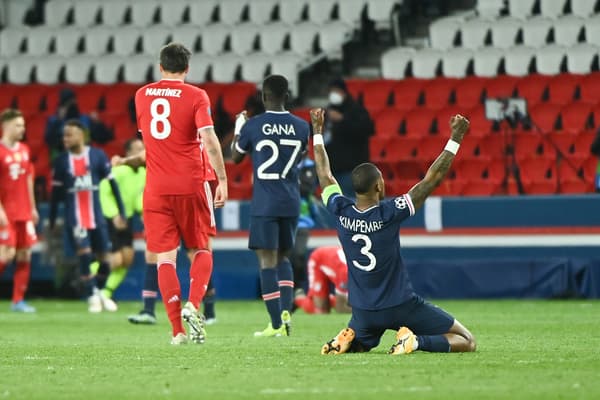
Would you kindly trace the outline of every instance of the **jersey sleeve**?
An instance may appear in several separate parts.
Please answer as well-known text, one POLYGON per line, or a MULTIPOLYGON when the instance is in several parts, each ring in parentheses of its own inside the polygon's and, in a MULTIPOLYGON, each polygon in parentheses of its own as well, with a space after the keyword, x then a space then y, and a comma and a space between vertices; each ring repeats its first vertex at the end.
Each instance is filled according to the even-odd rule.
POLYGON ((119 214, 118 206, 114 197, 112 191, 110 184, 107 179, 103 179, 100 183, 100 187, 99 189, 101 208, 104 216, 108 218, 112 218, 119 214))
POLYGON ((324 188, 322 194, 322 198, 323 202, 328 210, 335 215, 339 215, 343 202, 345 198, 342 193, 341 187, 335 183, 334 185, 330 185, 324 188))
POLYGON ((240 153, 243 154, 249 153, 252 147, 251 138, 251 130, 247 121, 243 126, 240 132, 239 138, 235 145, 236 150, 240 153))
POLYGON ((205 91, 199 89, 197 96, 197 101, 195 111, 195 123, 198 130, 215 126, 212 119, 212 115, 211 109, 210 100, 208 96, 205 91))
POLYGON ((390 200, 386 201, 388 208, 392 210, 393 214, 393 219, 400 223, 409 217, 415 215, 415 208, 412 201, 410 194, 408 193, 390 200))

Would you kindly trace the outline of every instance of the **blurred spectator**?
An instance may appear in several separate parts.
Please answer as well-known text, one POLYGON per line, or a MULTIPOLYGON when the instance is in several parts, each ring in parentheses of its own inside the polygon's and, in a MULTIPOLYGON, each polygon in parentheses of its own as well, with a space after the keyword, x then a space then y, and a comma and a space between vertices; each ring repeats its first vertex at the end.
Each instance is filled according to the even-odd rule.
POLYGON ((75 94, 72 89, 66 88, 61 90, 59 97, 59 104, 55 115, 50 116, 47 122, 45 134, 45 140, 50 150, 50 157, 52 161, 58 155, 65 150, 62 139, 63 133, 63 129, 65 121, 73 119, 79 120, 85 127, 91 141, 98 144, 104 144, 114 139, 113 132, 109 129, 99 120, 96 111, 89 115, 81 114, 78 107, 75 94))
POLYGON ((332 170, 345 195, 353 197, 354 193, 352 186, 351 175, 353 168, 362 163, 369 162, 369 137, 374 134, 374 125, 367 111, 361 104, 354 100, 347 90, 345 82, 341 79, 336 79, 329 84, 329 103, 326 114, 325 141, 331 164, 332 170))
MULTIPOLYGON (((600 132, 600 128, 596 131, 596 135, 591 145, 590 152, 600 159, 600 132)), ((595 191, 599 193, 600 193, 600 161, 599 159, 598 165, 596 170, 595 185, 595 191)))

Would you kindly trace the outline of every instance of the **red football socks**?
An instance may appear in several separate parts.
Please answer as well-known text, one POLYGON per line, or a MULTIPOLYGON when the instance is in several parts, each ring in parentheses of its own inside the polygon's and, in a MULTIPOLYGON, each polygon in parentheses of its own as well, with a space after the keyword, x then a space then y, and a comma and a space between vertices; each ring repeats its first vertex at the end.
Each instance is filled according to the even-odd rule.
POLYGON ((193 304, 196 309, 199 309, 200 303, 203 299, 205 295, 212 271, 213 263, 212 252, 205 250, 201 250, 196 253, 193 260, 190 270, 190 288, 189 301, 193 304))
POLYGON ((158 280, 161 296, 166 309, 167 314, 172 326, 173 337, 180 333, 185 334, 181 318, 181 292, 180 285, 176 271, 175 264, 173 261, 163 261, 158 263, 158 280))
POLYGON ((28 287, 30 276, 31 265, 29 261, 18 261, 16 265, 13 278, 13 294, 12 298, 13 304, 23 300, 28 287))

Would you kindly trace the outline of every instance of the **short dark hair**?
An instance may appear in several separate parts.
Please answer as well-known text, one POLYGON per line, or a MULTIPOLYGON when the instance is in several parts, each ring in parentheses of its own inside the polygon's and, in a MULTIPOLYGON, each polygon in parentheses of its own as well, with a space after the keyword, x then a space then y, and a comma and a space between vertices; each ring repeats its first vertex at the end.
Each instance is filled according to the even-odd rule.
POLYGON ((370 191, 381 176, 379 169, 372 163, 362 163, 353 169, 351 176, 354 191, 358 194, 364 194, 370 191))
POLYGON ((10 121, 20 117, 23 117, 21 110, 9 108, 4 110, 0 113, 0 123, 2 123, 10 121))
POLYGON ((191 52, 183 44, 171 42, 161 48, 159 57, 160 59, 160 64, 165 71, 173 73, 178 73, 185 72, 189 65, 189 60, 191 56, 191 52))
POLYGON ((288 81, 284 76, 280 75, 271 75, 264 79, 263 83, 262 88, 263 93, 266 94, 269 99, 273 100, 284 101, 286 96, 288 92, 288 81))
POLYGON ((141 139, 137 137, 134 137, 129 139, 125 142, 124 147, 125 152, 129 152, 134 142, 138 141, 142 140, 141 139))
POLYGON ((78 119, 68 119, 64 124, 65 127, 69 126, 79 128, 82 132, 86 133, 87 129, 85 125, 78 119))

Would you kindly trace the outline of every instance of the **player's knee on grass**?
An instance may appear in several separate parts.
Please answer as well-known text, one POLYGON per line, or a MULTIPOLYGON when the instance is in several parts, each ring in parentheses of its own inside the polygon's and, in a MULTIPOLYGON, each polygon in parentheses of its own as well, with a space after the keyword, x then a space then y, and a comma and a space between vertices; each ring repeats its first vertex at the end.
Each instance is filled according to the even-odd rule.
MULTIPOLYGON (((454 323, 450 329, 449 333, 456 335, 461 337, 463 341, 460 345, 460 351, 467 352, 472 352, 476 351, 477 346, 475 337, 468 329, 457 320, 455 320, 454 323)), ((459 350, 455 348, 454 350, 459 350)))

